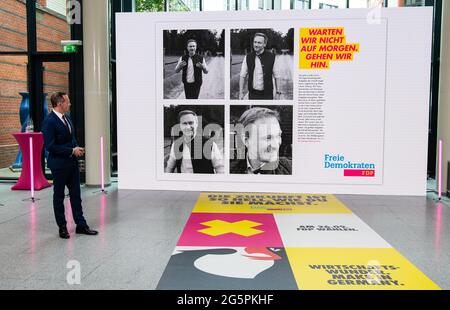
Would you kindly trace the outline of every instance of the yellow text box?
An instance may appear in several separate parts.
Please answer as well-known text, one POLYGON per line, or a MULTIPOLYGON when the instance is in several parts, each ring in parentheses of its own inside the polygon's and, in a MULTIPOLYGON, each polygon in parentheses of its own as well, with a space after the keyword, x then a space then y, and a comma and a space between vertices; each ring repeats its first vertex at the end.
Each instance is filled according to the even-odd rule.
POLYGON ((286 248, 288 256, 299 289, 316 290, 436 290, 441 289, 437 285, 397 251, 392 248, 303 248, 286 248))
POLYGON ((247 193, 201 193, 199 198, 194 208, 193 212, 200 213, 262 213, 266 214, 281 213, 321 213, 325 214, 342 213, 353 213, 348 208, 333 195, 319 194, 277 194, 247 193))

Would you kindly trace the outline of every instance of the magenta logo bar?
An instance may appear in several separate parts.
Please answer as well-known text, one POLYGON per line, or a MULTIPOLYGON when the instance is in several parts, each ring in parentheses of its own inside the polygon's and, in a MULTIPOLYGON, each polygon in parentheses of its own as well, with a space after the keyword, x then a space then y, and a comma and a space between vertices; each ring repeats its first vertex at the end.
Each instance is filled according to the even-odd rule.
POLYGON ((371 170, 355 169, 344 169, 344 176, 349 177, 374 177, 375 175, 375 170, 371 170))

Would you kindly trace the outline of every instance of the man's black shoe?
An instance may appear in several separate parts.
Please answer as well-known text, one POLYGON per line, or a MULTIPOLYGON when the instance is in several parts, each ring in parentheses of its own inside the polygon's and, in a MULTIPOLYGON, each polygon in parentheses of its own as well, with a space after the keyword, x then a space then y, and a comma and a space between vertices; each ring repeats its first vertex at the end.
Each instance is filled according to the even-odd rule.
POLYGON ((59 229, 59 234, 60 238, 67 239, 71 238, 70 237, 70 235, 66 227, 62 227, 60 228, 59 229))
POLYGON ((87 226, 80 226, 82 227, 77 226, 76 229, 76 233, 78 234, 93 235, 97 235, 98 233, 97 231, 93 230, 92 230, 87 226))

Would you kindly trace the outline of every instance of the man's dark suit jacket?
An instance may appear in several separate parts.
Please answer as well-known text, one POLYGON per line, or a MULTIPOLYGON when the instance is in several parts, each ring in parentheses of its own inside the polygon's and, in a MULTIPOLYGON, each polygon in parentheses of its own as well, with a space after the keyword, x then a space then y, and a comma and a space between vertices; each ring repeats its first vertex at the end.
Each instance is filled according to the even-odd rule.
POLYGON ((45 147, 49 153, 47 161, 47 166, 52 170, 57 170, 71 168, 73 164, 73 161, 77 161, 76 156, 72 155, 74 147, 78 146, 75 136, 73 123, 68 115, 65 116, 72 130, 71 134, 69 130, 54 112, 48 114, 43 123, 42 130, 44 137, 45 147))

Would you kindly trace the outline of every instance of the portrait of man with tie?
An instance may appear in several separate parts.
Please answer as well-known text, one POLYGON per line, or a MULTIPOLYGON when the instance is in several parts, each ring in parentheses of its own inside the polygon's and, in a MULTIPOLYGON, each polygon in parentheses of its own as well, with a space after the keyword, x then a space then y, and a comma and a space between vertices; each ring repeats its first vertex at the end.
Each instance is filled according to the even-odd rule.
MULTIPOLYGON (((230 174, 256 174, 279 175, 292 175, 292 106, 267 106, 265 107, 247 107, 237 120, 232 123, 231 130, 231 140, 230 145, 233 148, 230 153, 230 174), (285 118, 285 123, 281 122, 279 109, 285 118)), ((236 115, 242 110, 240 106, 231 106, 231 119, 236 119, 236 115)))
POLYGON ((293 100, 293 83, 292 79, 293 69, 293 28, 286 30, 262 29, 237 29, 231 30, 231 49, 232 55, 230 85, 231 99, 246 100, 293 100))
POLYGON ((165 30, 163 35, 164 39, 164 64, 163 68, 164 82, 164 99, 224 99, 224 42, 225 34, 224 30, 165 30))

